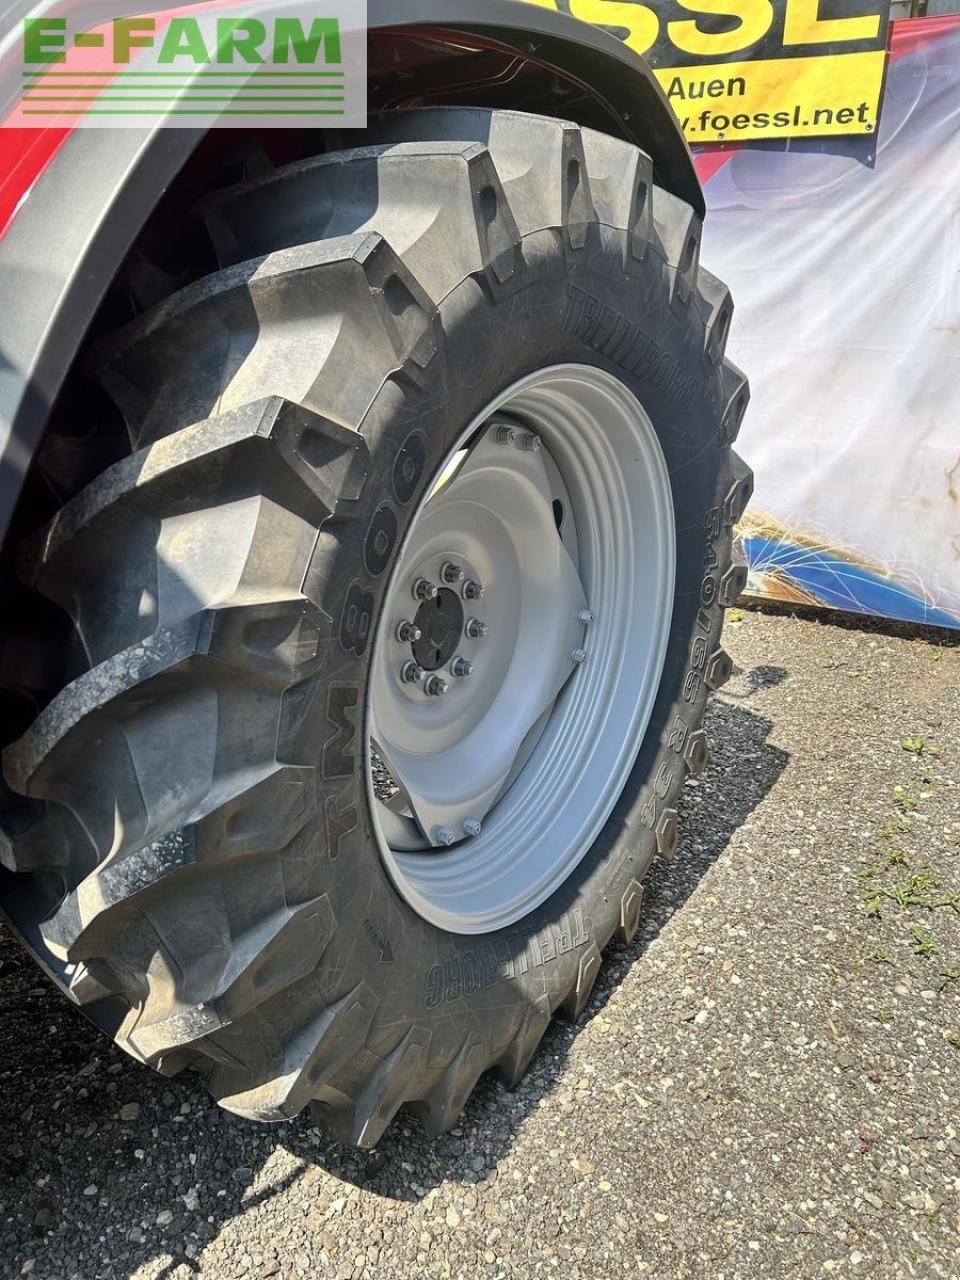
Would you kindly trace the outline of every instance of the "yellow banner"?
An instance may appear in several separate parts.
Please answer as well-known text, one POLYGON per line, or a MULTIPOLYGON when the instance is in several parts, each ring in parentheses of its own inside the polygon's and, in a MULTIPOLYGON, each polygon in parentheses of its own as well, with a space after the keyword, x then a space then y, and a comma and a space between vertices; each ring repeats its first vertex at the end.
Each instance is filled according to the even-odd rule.
POLYGON ((604 28, 647 59, 691 143, 727 142, 777 138, 872 134, 877 128, 885 70, 888 0, 528 0, 604 28))
POLYGON ((654 72, 677 116, 689 142, 723 142, 776 137, 804 137, 872 133, 876 128, 885 56, 883 52, 834 55, 826 58, 797 58, 718 64, 654 72))

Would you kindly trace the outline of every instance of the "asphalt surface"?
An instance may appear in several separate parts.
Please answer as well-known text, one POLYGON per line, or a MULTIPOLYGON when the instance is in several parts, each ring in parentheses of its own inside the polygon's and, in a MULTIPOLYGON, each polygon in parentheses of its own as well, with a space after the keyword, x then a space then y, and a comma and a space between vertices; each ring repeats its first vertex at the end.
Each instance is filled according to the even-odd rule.
POLYGON ((430 1141, 412 1120, 399 1119, 376 1152, 362 1154, 334 1145, 305 1118, 274 1128, 256 1128, 217 1110, 193 1076, 164 1080, 126 1059, 82 1020, 5 937, 0 943, 0 1277, 77 1278, 299 1277, 697 1277, 706 1280, 823 1276, 957 1278, 960 1263, 960 649, 921 639, 749 612, 726 633, 738 670, 709 713, 714 763, 685 789, 681 853, 648 880, 645 926, 635 946, 609 952, 588 1013, 578 1027, 552 1027, 531 1075, 514 1094, 485 1079, 454 1134, 430 1141))

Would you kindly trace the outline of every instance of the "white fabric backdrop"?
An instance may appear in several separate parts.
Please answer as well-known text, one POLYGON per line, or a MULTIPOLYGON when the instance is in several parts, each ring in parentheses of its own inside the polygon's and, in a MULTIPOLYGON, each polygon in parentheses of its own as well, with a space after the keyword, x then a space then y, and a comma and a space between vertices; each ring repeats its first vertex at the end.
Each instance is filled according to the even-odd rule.
POLYGON ((703 260, 731 286, 737 311, 727 353, 750 374, 753 395, 738 447, 756 471, 756 494, 744 531, 754 588, 763 592, 960 626, 960 22, 940 18, 922 40, 916 23, 898 23, 877 148, 852 141, 844 154, 826 154, 818 144, 799 143, 786 150, 748 148, 698 157, 708 202, 703 260))

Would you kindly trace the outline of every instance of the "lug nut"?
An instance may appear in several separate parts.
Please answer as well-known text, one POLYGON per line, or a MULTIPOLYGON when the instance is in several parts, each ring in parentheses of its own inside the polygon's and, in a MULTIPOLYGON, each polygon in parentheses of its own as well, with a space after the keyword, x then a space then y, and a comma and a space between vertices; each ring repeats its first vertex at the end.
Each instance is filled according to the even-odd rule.
POLYGON ((424 692, 429 696, 434 697, 441 696, 447 693, 448 689, 448 683, 441 677, 431 674, 424 683, 424 692))
POLYGON ((415 598, 424 601, 436 598, 438 591, 436 585, 423 578, 418 578, 413 585, 413 594, 415 598))
POLYGON ((411 622, 407 620, 403 620, 399 624, 396 631, 396 638, 401 643, 418 641, 422 635, 421 629, 411 622))
POLYGON ((572 659, 575 663, 579 664, 586 663, 588 656, 586 650, 577 647, 572 653, 572 659))
POLYGON ((516 443, 519 434, 515 428, 504 426, 498 426, 496 433, 496 440, 499 445, 512 445, 516 443))
POLYGON ((465 600, 476 600, 484 597, 484 587, 478 582, 474 580, 469 580, 464 583, 462 590, 462 595, 465 600))
POLYGON ((585 608, 578 611, 577 617, 579 622, 586 625, 592 623, 595 619, 595 615, 592 610, 585 608))
POLYGON ((452 585, 460 582, 464 577, 464 570, 458 565, 452 562, 446 562, 442 567, 440 575, 442 581, 446 584, 452 585))
POLYGON ((536 452, 541 450, 542 446, 542 442, 539 436, 531 432, 524 432, 520 441, 520 447, 525 451, 536 452))
POLYGON ((402 682, 409 684, 419 682, 424 676, 424 670, 414 660, 407 660, 401 668, 400 677, 402 682))
POLYGON ((464 834, 471 837, 478 836, 481 832, 482 826, 479 820, 472 819, 466 819, 463 825, 464 834))
POLYGON ((473 663, 461 656, 457 656, 453 660, 450 665, 451 674, 456 677, 466 677, 471 675, 473 671, 473 663))
POLYGON ((485 637, 488 633, 489 628, 487 623, 475 618, 470 618, 465 625, 464 632, 465 636, 470 639, 479 639, 485 637))

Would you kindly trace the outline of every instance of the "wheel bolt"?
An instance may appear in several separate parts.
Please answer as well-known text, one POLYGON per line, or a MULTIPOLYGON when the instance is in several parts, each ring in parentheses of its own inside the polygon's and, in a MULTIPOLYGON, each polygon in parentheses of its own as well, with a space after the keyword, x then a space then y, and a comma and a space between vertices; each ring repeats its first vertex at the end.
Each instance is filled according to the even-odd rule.
POLYGON ((435 675, 430 675, 424 683, 424 692, 429 696, 434 697, 441 696, 447 693, 448 689, 448 685, 446 681, 440 677, 435 675))
POLYGON ((518 437, 518 433, 516 429, 508 426, 498 426, 496 434, 496 440, 499 445, 512 445, 516 443, 518 437))
POLYGON ((542 447, 542 442, 539 436, 531 432, 525 432, 520 441, 520 446, 524 451, 536 452, 540 451, 542 447))
POLYGON ((446 562, 442 567, 440 575, 441 579, 444 583, 452 585, 460 582, 464 576, 464 571, 460 566, 452 562, 446 562))
POLYGON ((470 639, 479 639, 485 637, 488 633, 488 624, 476 618, 470 618, 465 625, 464 632, 465 636, 470 639))
POLYGON ((473 671, 473 664, 468 660, 462 656, 458 656, 453 659, 450 665, 451 674, 456 677, 466 677, 471 675, 473 671))
POLYGON ((462 595, 465 600, 476 600, 484 597, 484 587, 478 582, 474 580, 469 580, 464 583, 462 590, 462 595))
POLYGON ((438 591, 436 585, 423 578, 418 578, 413 585, 413 594, 416 599, 423 600, 431 600, 437 597, 438 591))
POLYGON ((588 656, 586 650, 577 647, 572 653, 572 659, 575 663, 579 664, 586 663, 588 656))
POLYGON ((463 828, 465 835, 472 837, 477 836, 481 833, 482 826, 478 820, 472 819, 468 819, 464 821, 463 828))
POLYGON ((408 684, 419 682, 425 674, 423 669, 414 660, 407 660, 401 668, 400 677, 402 682, 408 684))
POLYGON ((407 620, 403 620, 399 624, 396 631, 396 639, 402 643, 418 641, 422 635, 421 629, 411 622, 407 620))
POLYGON ((586 625, 592 623, 595 619, 595 615, 592 610, 585 608, 579 611, 577 615, 578 621, 586 625))
POLYGON ((438 829, 436 838, 438 843, 447 846, 452 845, 457 839, 456 833, 450 828, 446 827, 442 827, 438 829))

